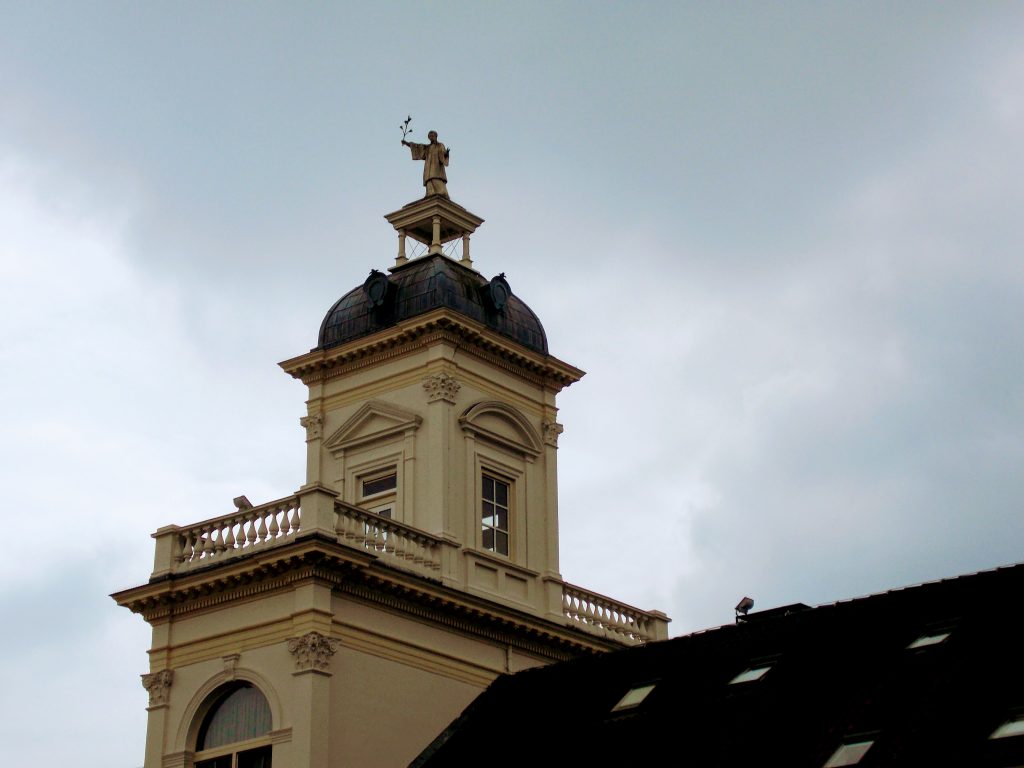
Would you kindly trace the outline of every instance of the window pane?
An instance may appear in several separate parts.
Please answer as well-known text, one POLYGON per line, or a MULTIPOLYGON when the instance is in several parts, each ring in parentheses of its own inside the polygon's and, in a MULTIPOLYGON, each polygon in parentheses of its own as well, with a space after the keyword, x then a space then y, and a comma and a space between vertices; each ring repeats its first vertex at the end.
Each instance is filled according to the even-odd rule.
POLYGON ((494 527, 504 531, 508 531, 508 514, 507 510, 501 509, 496 509, 496 520, 494 527))
POLYGON ((655 684, 646 684, 648 685, 639 686, 628 691, 612 709, 613 712, 638 706, 655 687, 655 684))
POLYGON ((207 716, 201 729, 197 749, 208 749, 262 736, 271 730, 271 714, 266 700, 256 688, 246 684, 236 689, 225 697, 207 716))
POLYGON ((1003 724, 992 733, 990 738, 994 739, 1003 738, 1024 734, 1024 716, 1009 721, 1003 724))
POLYGON ((484 549, 493 551, 495 549, 494 542, 494 537, 495 531, 491 528, 484 528, 482 532, 482 544, 484 549))
POLYGON ((508 547, 508 534, 503 532, 498 531, 495 535, 496 546, 494 550, 501 554, 508 555, 509 550, 508 547))
POLYGON ((507 507, 508 505, 508 494, 509 486, 505 483, 499 481, 495 481, 495 500, 497 504, 507 507))
POLYGON ((751 667, 730 680, 730 684, 736 684, 756 681, 761 679, 769 670, 770 666, 751 667))
POLYGON ((487 526, 494 527, 494 506, 490 502, 484 501, 482 504, 482 520, 484 525, 487 526))
POLYGON ((838 768, 841 766, 849 766, 859 763, 873 743, 872 740, 841 745, 825 764, 824 768, 838 768))
POLYGON ((949 632, 942 633, 930 634, 919 637, 908 646, 908 649, 916 649, 941 644, 950 636, 949 632))
POLYGON ((225 755, 223 756, 198 762, 195 764, 195 768, 231 768, 232 759, 232 755, 225 755))
POLYGON ((245 751, 238 754, 238 768, 271 768, 271 757, 272 747, 266 746, 259 748, 245 751))
POLYGON ((364 480, 362 484, 362 494, 364 497, 373 495, 396 489, 397 485, 397 475, 394 473, 389 475, 368 480, 364 480))
POLYGON ((482 479, 482 491, 484 499, 492 501, 494 500, 494 480, 491 478, 484 475, 482 479))

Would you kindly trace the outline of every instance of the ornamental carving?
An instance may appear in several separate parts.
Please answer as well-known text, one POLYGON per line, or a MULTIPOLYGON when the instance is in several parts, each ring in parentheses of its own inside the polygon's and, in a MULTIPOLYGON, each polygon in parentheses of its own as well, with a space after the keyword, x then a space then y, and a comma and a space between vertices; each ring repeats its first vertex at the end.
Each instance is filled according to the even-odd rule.
POLYGON ((224 668, 224 673, 227 680, 231 681, 235 680, 237 664, 240 659, 240 654, 237 653, 228 655, 222 657, 224 668))
POLYGON ((544 443, 550 446, 557 447, 559 435, 564 431, 564 426, 559 423, 551 421, 542 422, 543 439, 544 443))
POLYGON ((337 651, 337 641, 327 637, 318 632, 313 631, 299 638, 293 638, 288 641, 288 650, 295 658, 296 669, 300 671, 311 670, 325 671, 329 668, 331 656, 337 651))
POLYGON ((301 417, 299 421, 301 426, 306 429, 307 434, 306 441, 308 442, 322 438, 324 416, 321 414, 314 414, 307 416, 301 417))
POLYGON ((173 678, 173 670, 163 670, 155 673, 141 675, 142 684, 149 694, 149 707, 168 705, 169 693, 173 678))
POLYGON ((458 381, 446 373, 437 373, 426 378, 423 382, 423 387, 427 392, 428 398, 428 402, 434 402, 438 400, 442 400, 449 403, 455 403, 455 399, 461 385, 458 381))

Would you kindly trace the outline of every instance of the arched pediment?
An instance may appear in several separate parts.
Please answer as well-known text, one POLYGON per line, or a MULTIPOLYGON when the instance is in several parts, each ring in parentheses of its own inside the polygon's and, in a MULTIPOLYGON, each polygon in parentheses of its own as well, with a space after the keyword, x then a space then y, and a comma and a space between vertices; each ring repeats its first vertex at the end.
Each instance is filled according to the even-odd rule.
POLYGON ((416 430, 422 422, 422 417, 415 413, 386 402, 374 400, 364 404, 353 415, 326 440, 324 447, 333 454, 338 455, 352 448, 378 441, 402 436, 409 430, 416 430))
POLYGON ((481 438, 530 457, 537 457, 544 449, 539 435, 522 413, 509 405, 498 401, 485 401, 473 405, 460 417, 459 422, 463 429, 481 438))

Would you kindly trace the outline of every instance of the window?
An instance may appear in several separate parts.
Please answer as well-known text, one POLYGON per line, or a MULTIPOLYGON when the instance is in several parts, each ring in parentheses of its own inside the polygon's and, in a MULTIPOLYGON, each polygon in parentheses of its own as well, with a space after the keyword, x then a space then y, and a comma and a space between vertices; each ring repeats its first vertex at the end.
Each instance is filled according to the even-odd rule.
POLYGON ((394 517, 394 510, 397 497, 397 472, 393 466, 389 469, 359 478, 360 498, 360 505, 381 516, 390 519, 394 517))
POLYGON ((990 735, 989 739, 997 739, 1010 737, 1024 735, 1024 714, 1020 714, 1002 724, 990 735))
POLYGON ((874 742, 873 740, 862 740, 843 744, 836 750, 825 764, 823 768, 839 768, 842 766, 847 766, 854 765, 860 762, 874 742))
POLYGON ((657 683, 649 683, 631 688, 610 711, 615 712, 634 708, 639 706, 654 689, 657 683))
POLYGON ((919 637, 906 647, 909 650, 923 648, 940 644, 944 642, 950 636, 951 632, 941 632, 939 633, 932 633, 923 635, 919 637))
POLYGON ((772 666, 763 664, 761 665, 752 667, 742 672, 728 682, 731 685, 757 681, 763 678, 772 666))
POLYGON ((205 717, 199 730, 196 748, 195 768, 271 768, 272 749, 268 735, 271 728, 271 713, 266 698, 252 684, 242 683, 222 690, 215 695, 218 700, 205 717))
POLYGON ((506 556, 509 552, 509 541, 510 483, 485 472, 482 476, 482 548, 506 556))

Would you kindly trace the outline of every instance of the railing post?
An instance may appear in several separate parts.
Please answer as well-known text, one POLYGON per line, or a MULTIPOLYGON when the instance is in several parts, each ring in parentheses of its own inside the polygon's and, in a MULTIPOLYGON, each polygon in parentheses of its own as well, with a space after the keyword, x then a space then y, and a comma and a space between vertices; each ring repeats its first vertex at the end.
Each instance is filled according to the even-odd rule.
POLYGON ((155 540, 154 568, 150 578, 162 576, 172 572, 178 568, 180 555, 180 527, 176 525, 168 525, 161 528, 151 535, 155 540))
POLYGON ((337 539, 337 514, 335 510, 335 501, 338 496, 337 492, 319 484, 315 484, 302 487, 297 493, 300 505, 300 525, 298 535, 303 536, 317 533, 333 539, 337 539))
POLYGON ((441 568, 440 575, 443 583, 449 586, 458 585, 461 581, 461 547, 457 539, 448 534, 442 534, 443 541, 438 554, 441 568))
POLYGON ((654 641, 664 640, 668 639, 668 624, 670 620, 666 614, 656 609, 646 612, 650 620, 649 640, 654 641))
POLYGON ((565 586, 563 580, 556 574, 542 576, 543 606, 548 616, 563 623, 566 619, 564 606, 564 596, 565 586))

